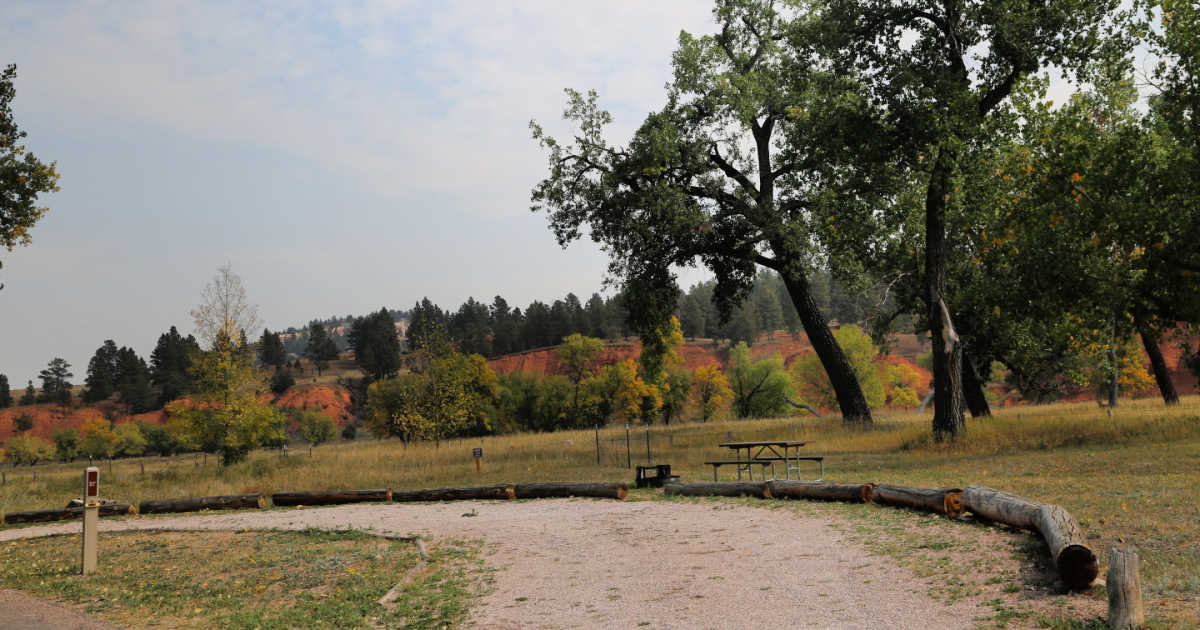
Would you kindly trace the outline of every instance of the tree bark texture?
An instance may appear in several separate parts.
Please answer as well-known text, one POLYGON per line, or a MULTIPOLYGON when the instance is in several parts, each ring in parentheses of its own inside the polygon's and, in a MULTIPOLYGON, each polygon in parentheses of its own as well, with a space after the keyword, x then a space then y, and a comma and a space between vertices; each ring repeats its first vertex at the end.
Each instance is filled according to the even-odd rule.
POLYGON ((962 401, 963 397, 962 376, 962 349, 959 335, 954 326, 946 301, 947 264, 946 223, 946 211, 951 190, 950 177, 955 158, 952 152, 944 146, 938 149, 938 155, 929 182, 925 207, 926 248, 925 265, 928 315, 931 328, 933 380, 935 392, 932 428, 936 439, 956 438, 965 428, 962 401))
POLYGON ((1144 627, 1145 620, 1139 574, 1139 560, 1136 551, 1117 548, 1111 548, 1106 583, 1108 603, 1108 627, 1112 630, 1139 630, 1144 627))
MULTIPOLYGON (((15 512, 5 514, 4 523, 9 524, 60 521, 81 518, 85 507, 72 507, 72 508, 15 512)), ((113 516, 137 514, 137 508, 130 504, 116 503, 110 503, 99 506, 99 516, 113 516)))
POLYGON ((261 494, 243 494, 239 495, 229 495, 151 500, 141 502, 138 507, 138 512, 142 514, 186 512, 192 512, 202 510, 260 508, 265 507, 265 497, 261 494))
POLYGON ((785 272, 781 275, 811 344, 829 378, 837 399, 844 423, 868 427, 873 424, 872 414, 850 362, 830 330, 812 295, 810 285, 802 273, 785 272))
POLYGON ((902 486, 879 484, 874 487, 873 494, 873 502, 881 504, 929 510, 949 516, 960 516, 964 510, 962 490, 958 488, 933 488, 902 486))
POLYGON ((1107 391, 1108 403, 1109 410, 1117 407, 1119 403, 1119 387, 1118 383, 1119 373, 1119 368, 1118 359, 1115 346, 1110 343, 1109 349, 1107 355, 1110 368, 1107 391))
POLYGON ((981 517, 1039 533, 1046 542, 1056 569, 1064 583, 1073 590, 1087 589, 1099 574, 1099 566, 1095 554, 1086 544, 1086 533, 1076 520, 1061 506, 1037 502, 984 486, 971 485, 964 492, 964 499, 967 509, 981 517))
POLYGON ((823 482, 785 481, 774 480, 766 482, 766 495, 772 498, 783 499, 808 499, 831 500, 854 502, 871 502, 874 492, 874 484, 868 483, 839 483, 823 482))
POLYGON ((501 485, 468 487, 439 488, 431 489, 401 490, 392 492, 392 502, 443 501, 494 499, 504 500, 516 498, 514 486, 506 484, 501 485))
POLYGON ((980 371, 972 360, 964 347, 962 359, 962 370, 965 401, 972 417, 977 419, 991 416, 990 405, 986 397, 986 380, 980 375, 980 371))
POLYGON ((691 482, 687 483, 669 483, 664 485, 664 493, 668 495, 689 496, 716 496, 731 497, 750 496, 762 498, 770 498, 766 482, 691 482))
POLYGON ((272 494, 272 501, 275 506, 321 505, 343 504, 365 502, 381 502, 390 501, 392 497, 391 489, 369 489, 367 490, 310 491, 279 492, 272 494))
POLYGON ((627 486, 621 483, 548 482, 550 483, 530 483, 516 484, 514 487, 515 499, 548 498, 585 497, 623 499, 627 496, 627 486))
POLYGON ((1147 325, 1139 325, 1139 333, 1144 347, 1150 359, 1153 373, 1163 399, 1166 405, 1179 405, 1179 396, 1172 382, 1168 368, 1158 345, 1158 341, 1147 325))

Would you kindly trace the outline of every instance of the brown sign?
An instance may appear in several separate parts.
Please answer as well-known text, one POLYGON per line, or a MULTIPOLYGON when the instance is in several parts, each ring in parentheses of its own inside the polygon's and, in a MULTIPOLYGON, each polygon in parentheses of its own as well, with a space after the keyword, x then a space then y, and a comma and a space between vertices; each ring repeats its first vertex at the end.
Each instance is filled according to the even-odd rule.
POLYGON ((85 475, 86 481, 85 496, 89 498, 94 498, 98 496, 98 468, 88 468, 85 475))
POLYGON ((473 448, 473 457, 477 458, 481 458, 482 457, 483 449, 481 448, 473 448))

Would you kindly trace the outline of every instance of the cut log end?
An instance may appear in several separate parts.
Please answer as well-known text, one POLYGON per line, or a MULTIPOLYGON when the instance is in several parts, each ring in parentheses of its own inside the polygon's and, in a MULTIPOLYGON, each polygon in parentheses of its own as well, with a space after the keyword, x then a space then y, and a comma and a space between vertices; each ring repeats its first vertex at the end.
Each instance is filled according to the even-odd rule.
POLYGON ((1072 544, 1063 548, 1059 554, 1056 563, 1063 582, 1070 588, 1077 591, 1084 590, 1090 587, 1099 575, 1099 568, 1098 561, 1092 550, 1081 544, 1072 544))
POLYGON ((863 503, 868 503, 873 501, 874 497, 875 483, 866 483, 862 485, 861 498, 863 503))
POLYGON ((945 493, 943 501, 944 507, 944 512, 947 516, 956 517, 962 515, 965 509, 962 492, 958 490, 950 490, 945 493))

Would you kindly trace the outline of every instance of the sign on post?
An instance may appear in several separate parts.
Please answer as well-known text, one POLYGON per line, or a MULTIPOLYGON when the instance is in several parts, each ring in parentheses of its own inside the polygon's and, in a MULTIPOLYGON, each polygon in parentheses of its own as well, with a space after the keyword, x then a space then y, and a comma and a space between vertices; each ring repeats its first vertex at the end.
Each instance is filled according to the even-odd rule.
POLYGON ((473 448, 473 456, 475 459, 477 473, 481 471, 481 461, 483 450, 481 447, 473 448))
POLYGON ((82 546, 82 575, 88 575, 95 572, 97 567, 97 537, 99 502, 98 483, 99 469, 95 467, 86 467, 84 478, 84 496, 82 546))

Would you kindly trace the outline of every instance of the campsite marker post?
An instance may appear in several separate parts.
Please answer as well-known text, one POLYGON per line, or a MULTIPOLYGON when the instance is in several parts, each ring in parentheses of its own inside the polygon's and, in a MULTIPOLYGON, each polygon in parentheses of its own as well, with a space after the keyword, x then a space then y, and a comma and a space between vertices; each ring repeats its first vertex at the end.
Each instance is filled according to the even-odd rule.
POLYGON ((92 466, 85 469, 84 482, 84 499, 82 545, 82 575, 88 575, 93 573, 97 570, 98 522, 99 501, 98 494, 98 480, 99 468, 92 466))

